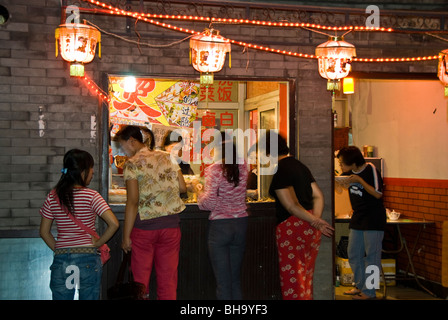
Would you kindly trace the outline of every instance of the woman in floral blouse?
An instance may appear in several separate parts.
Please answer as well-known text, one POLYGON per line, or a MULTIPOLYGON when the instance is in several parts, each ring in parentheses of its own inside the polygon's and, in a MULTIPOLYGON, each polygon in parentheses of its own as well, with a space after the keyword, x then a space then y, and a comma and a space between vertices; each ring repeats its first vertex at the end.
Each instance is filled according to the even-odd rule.
POLYGON ((178 165, 172 162, 168 153, 154 150, 154 138, 151 131, 152 141, 149 148, 144 144, 140 128, 133 126, 127 126, 118 132, 115 137, 126 154, 130 157, 124 166, 124 179, 126 183, 127 195, 122 247, 126 253, 132 250, 131 261, 131 267, 135 281, 147 285, 146 293, 149 294, 149 282, 153 264, 154 265, 157 277, 157 299, 162 300, 175 300, 177 288, 177 272, 181 234, 179 224, 179 214, 186 208, 179 194, 186 191, 185 182, 178 165))

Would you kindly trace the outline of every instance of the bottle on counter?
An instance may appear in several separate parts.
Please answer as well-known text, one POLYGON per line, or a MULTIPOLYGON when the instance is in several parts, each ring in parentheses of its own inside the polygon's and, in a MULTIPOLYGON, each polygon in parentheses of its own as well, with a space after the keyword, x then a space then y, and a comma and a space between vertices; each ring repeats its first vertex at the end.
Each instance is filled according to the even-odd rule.
POLYGON ((336 279, 335 286, 338 287, 340 286, 340 278, 339 265, 336 265, 336 279))

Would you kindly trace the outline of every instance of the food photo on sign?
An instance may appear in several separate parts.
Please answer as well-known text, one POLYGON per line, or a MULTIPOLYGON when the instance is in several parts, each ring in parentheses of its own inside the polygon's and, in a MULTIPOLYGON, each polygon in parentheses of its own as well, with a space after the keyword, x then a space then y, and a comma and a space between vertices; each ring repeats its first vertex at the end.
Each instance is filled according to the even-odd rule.
POLYGON ((124 77, 109 77, 111 91, 109 109, 111 122, 118 124, 135 124, 146 125, 150 123, 162 124, 168 126, 187 127, 191 127, 192 123, 196 118, 199 94, 199 83, 190 81, 162 80, 158 80, 147 78, 136 78, 135 92, 125 92, 124 77))

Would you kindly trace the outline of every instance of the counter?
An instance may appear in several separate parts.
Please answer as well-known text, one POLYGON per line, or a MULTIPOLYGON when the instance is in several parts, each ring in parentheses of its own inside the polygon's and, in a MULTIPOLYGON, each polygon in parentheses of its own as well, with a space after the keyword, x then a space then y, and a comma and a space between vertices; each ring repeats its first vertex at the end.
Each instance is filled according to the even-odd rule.
MULTIPOLYGON (((248 227, 246 251, 242 269, 242 286, 244 299, 263 300, 276 300, 281 298, 278 269, 278 261, 275 240, 275 230, 276 222, 274 202, 248 202, 249 223, 248 227)), ((186 204, 186 208, 180 215, 180 224, 182 233, 179 265, 178 300, 204 300, 215 299, 215 281, 212 269, 208 258, 207 245, 207 229, 209 212, 200 210, 197 204, 186 204)), ((122 254, 121 245, 122 229, 124 218, 125 204, 111 204, 111 208, 116 215, 120 222, 120 229, 108 243, 111 249, 111 259, 105 266, 103 284, 103 292, 114 284, 121 261, 122 254)), ((151 282, 151 298, 155 299, 155 280, 153 274, 151 282)))

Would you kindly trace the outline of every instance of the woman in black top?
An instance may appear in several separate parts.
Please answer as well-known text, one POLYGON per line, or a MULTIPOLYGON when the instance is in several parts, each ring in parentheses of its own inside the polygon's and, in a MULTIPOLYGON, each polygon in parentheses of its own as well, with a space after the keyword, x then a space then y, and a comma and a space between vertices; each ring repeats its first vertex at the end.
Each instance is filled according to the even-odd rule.
POLYGON ((353 214, 349 226, 350 230, 348 248, 348 256, 350 265, 353 271, 356 288, 345 293, 353 295, 353 299, 372 299, 376 298, 375 288, 371 284, 366 282, 369 275, 365 273, 368 266, 377 266, 377 271, 381 270, 381 259, 382 243, 386 221, 386 211, 383 204, 382 195, 383 182, 379 173, 376 169, 373 164, 366 162, 360 150, 354 146, 341 148, 337 156, 340 162, 341 168, 345 175, 350 175, 349 180, 350 185, 348 189, 350 201, 353 209, 353 214))
POLYGON ((334 228, 321 218, 324 206, 324 199, 321 191, 310 171, 303 163, 289 155, 289 149, 284 138, 273 132, 268 132, 266 143, 266 154, 274 155, 270 151, 271 140, 276 138, 278 149, 278 166, 271 183, 269 192, 275 199, 278 224, 276 230, 276 238, 279 256, 280 277, 283 299, 294 300, 312 300, 313 288, 312 282, 315 262, 320 244, 321 234, 332 236, 334 228))

